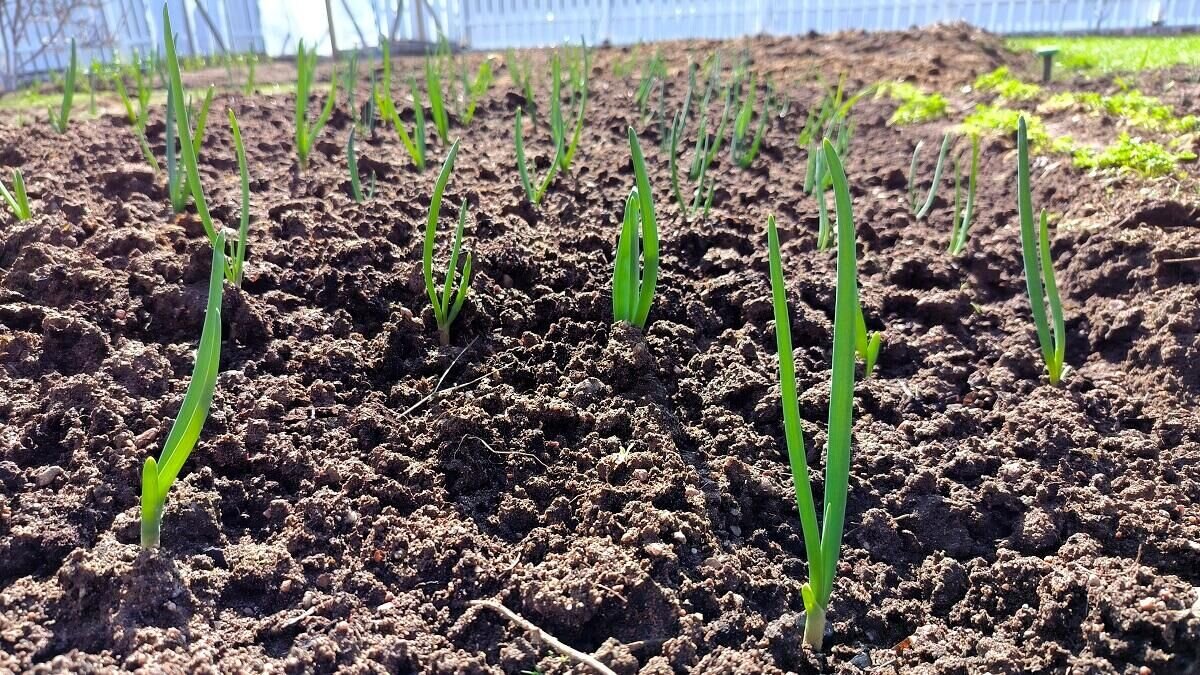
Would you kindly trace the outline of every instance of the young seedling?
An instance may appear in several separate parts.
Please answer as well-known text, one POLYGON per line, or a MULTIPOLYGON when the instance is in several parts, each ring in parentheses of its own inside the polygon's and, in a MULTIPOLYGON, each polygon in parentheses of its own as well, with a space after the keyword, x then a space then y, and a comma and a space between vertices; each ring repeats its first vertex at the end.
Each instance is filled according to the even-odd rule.
POLYGON ((804 643, 818 650, 822 648, 827 612, 840 553, 846 509, 851 451, 854 383, 856 321, 860 310, 857 285, 855 238, 850 196, 844 171, 833 144, 827 140, 823 144, 824 159, 832 178, 837 214, 837 287, 835 301, 832 372, 822 521, 818 521, 801 426, 790 325, 777 231, 773 216, 768 219, 769 260, 786 443, 809 568, 809 580, 802 588, 805 616, 804 643))
POLYGON ((868 331, 864 313, 860 304, 856 323, 855 348, 858 355, 862 360, 864 365, 864 379, 870 377, 874 369, 883 339, 883 331, 868 331))
POLYGON ((344 80, 343 87, 345 91, 346 101, 346 108, 353 117, 355 109, 355 96, 357 87, 359 72, 358 61, 359 63, 359 54, 356 50, 351 55, 343 75, 344 80))
POLYGON ((961 193, 959 164, 955 160, 955 196, 952 229, 948 251, 952 255, 960 255, 965 248, 968 236, 969 227, 973 217, 976 191, 980 144, 978 135, 973 135, 965 208, 960 207, 960 199, 961 193))
POLYGON ((376 119, 375 111, 378 92, 378 85, 376 72, 372 68, 370 83, 370 93, 367 100, 363 103, 359 126, 365 129, 366 133, 369 138, 374 137, 374 131, 376 119))
POLYGON ((657 48, 654 54, 643 66, 641 78, 635 96, 635 101, 638 108, 640 118, 645 121, 650 96, 653 92, 656 81, 667 76, 661 52, 657 48))
POLYGON ((528 59, 519 58, 513 50, 509 49, 506 53, 504 62, 510 77, 523 96, 524 100, 523 107, 531 116, 535 116, 537 108, 534 96, 532 77, 533 68, 528 59))
POLYGON ((49 120, 52 128, 59 134, 65 133, 68 127, 78 70, 76 43, 72 37, 69 64, 64 74, 63 87, 63 96, 59 111, 57 113, 51 108, 47 109, 49 120))
POLYGON ((738 114, 735 120, 730 142, 731 148, 731 155, 739 166, 744 169, 749 168, 760 150, 761 144, 765 135, 767 123, 771 115, 771 105, 769 99, 765 101, 763 109, 759 112, 759 116, 757 128, 751 140, 747 143, 750 125, 757 99, 757 75, 753 75, 750 80, 738 114))
POLYGON ((354 199, 356 203, 361 203, 366 199, 371 199, 374 195, 376 178, 374 173, 371 174, 371 182, 365 197, 361 186, 361 182, 357 156, 355 148, 355 137, 356 129, 352 126, 347 145, 347 156, 348 170, 351 189, 351 195, 354 199))
POLYGON ((169 491, 198 440, 212 404, 219 368, 221 340, 221 306, 224 272, 227 268, 224 252, 224 238, 218 235, 212 249, 212 259, 206 312, 193 372, 183 402, 158 459, 149 456, 143 465, 141 491, 141 546, 145 549, 156 549, 160 543, 163 512, 169 491))
POLYGON ((1065 360, 1065 329, 1063 312, 1056 282, 1051 255, 1046 210, 1041 210, 1039 228, 1035 230, 1030 181, 1029 156, 1026 123, 1023 116, 1018 119, 1017 143, 1018 149, 1018 208, 1021 231, 1022 253, 1027 289, 1039 343, 1051 385, 1057 385, 1063 373, 1065 360), (1047 318, 1047 304, 1050 310, 1050 321, 1047 318), (1053 323, 1053 333, 1049 322, 1053 323))
POLYGON ((113 78, 113 84, 124 106, 134 134, 144 158, 156 175, 160 170, 160 166, 149 145, 145 132, 149 110, 149 88, 145 83, 140 69, 135 69, 138 88, 138 107, 135 113, 133 102, 127 92, 123 79, 119 74, 113 78))
POLYGON ((467 96, 467 101, 463 116, 463 125, 469 125, 474 118, 478 103, 486 93, 492 82, 493 76, 491 62, 485 58, 481 63, 476 73, 474 80, 469 82, 465 80, 465 70, 464 74, 464 86, 467 96))
POLYGON ((298 48, 296 62, 297 74, 295 120, 295 143, 299 167, 302 171, 306 166, 316 138, 331 116, 336 98, 337 76, 331 78, 329 91, 323 109, 315 121, 310 121, 307 110, 309 96, 316 70, 317 56, 315 47, 308 51, 301 39, 298 48))
MULTIPOLYGON (((948 132, 943 139, 934 171, 932 183, 927 197, 923 205, 918 210, 917 203, 914 199, 911 205, 918 220, 924 219, 932 208, 936 198, 937 189, 940 182, 945 160, 953 144, 954 138, 948 132)), ((909 182, 910 200, 916 196, 916 174, 914 170, 910 175, 909 182)), ((915 168, 918 162, 918 154, 921 148, 920 142, 915 150, 911 166, 915 168)))
POLYGON ((467 205, 465 198, 460 205, 458 221, 440 296, 434 282, 433 269, 433 256, 435 245, 437 223, 444 191, 452 172, 459 145, 457 140, 452 146, 434 186, 426 227, 423 256, 423 271, 426 289, 433 308, 441 346, 448 346, 450 342, 450 327, 458 315, 468 294, 472 264, 472 255, 468 252, 460 274, 458 266, 466 217, 467 205), (458 284, 454 283, 458 274, 458 284))
POLYGON ((707 117, 703 115, 693 158, 693 166, 699 161, 697 172, 697 185, 691 191, 690 205, 685 198, 680 186, 678 166, 679 152, 678 147, 686 125, 682 112, 677 113, 671 127, 669 155, 669 167, 672 191, 678 205, 685 219, 689 219, 703 204, 703 215, 707 215, 710 209, 715 189, 715 180, 709 179, 705 188, 710 159, 708 152, 711 141, 707 131, 707 117))
POLYGON ((22 173, 19 169, 14 169, 12 173, 12 188, 11 192, 0 182, 0 195, 18 221, 28 221, 31 217, 31 210, 29 205, 27 193, 22 173))
POLYGON ((558 157, 559 168, 564 173, 568 173, 578 148, 584 123, 588 98, 588 75, 590 71, 589 54, 586 44, 581 42, 582 61, 581 74, 577 80, 574 76, 568 80, 573 82, 572 91, 578 93, 579 98, 575 121, 570 141, 565 138, 565 129, 561 109, 561 101, 558 91, 559 83, 558 76, 552 73, 554 80, 552 87, 551 115, 552 133, 555 139, 556 146, 562 149, 558 157))
POLYGON ((248 54, 243 58, 245 59, 247 79, 243 87, 243 93, 247 96, 254 95, 256 87, 256 70, 257 56, 253 54, 248 54))
POLYGON ((432 60, 427 58, 425 62, 425 74, 426 88, 430 103, 430 109, 436 132, 443 143, 448 142, 449 130, 449 124, 443 98, 443 94, 439 70, 434 64, 432 60))
POLYGON ((623 321, 644 329, 653 302, 659 270, 658 237, 653 199, 642 153, 635 130, 630 126, 628 133, 632 162, 635 173, 635 186, 626 201, 622 228, 617 245, 612 286, 614 321, 623 321), (641 267, 639 271, 639 260, 644 258, 641 267))
MULTIPOLYGON (((182 100, 181 89, 177 90, 169 84, 167 108, 165 114, 165 131, 168 192, 174 213, 181 213, 186 207, 189 190, 186 179, 178 167, 177 139, 184 138, 178 123, 179 118, 175 104, 177 98, 182 100)), ((210 86, 198 112, 195 116, 196 124, 194 133, 189 134, 191 140, 189 144, 194 155, 198 158, 202 145, 205 132, 207 119, 214 93, 215 88, 210 86)))
POLYGON ((535 185, 531 180, 524 148, 523 131, 523 119, 522 110, 518 108, 515 116, 514 139, 515 152, 519 179, 529 202, 535 205, 540 204, 558 171, 560 164, 559 159, 564 149, 560 145, 556 145, 556 152, 545 177, 535 185))
POLYGON ((826 188, 832 185, 832 179, 825 165, 824 152, 814 150, 814 162, 812 195, 816 199, 818 207, 818 221, 817 250, 826 250, 829 246, 831 229, 828 214, 828 208, 825 194, 826 188))
MULTIPOLYGON (((225 254, 225 238, 215 227, 199 177, 197 154, 198 149, 193 143, 188 110, 182 95, 167 97, 172 111, 178 122, 179 146, 181 153, 186 191, 191 195, 198 216, 206 234, 213 247, 221 250, 225 276, 232 283, 240 286, 242 266, 245 259, 249 212, 249 179, 245 167, 244 147, 241 142, 240 132, 231 114, 231 121, 241 169, 242 193, 242 211, 238 242, 235 247, 233 264, 228 264, 228 258, 225 254)), ((183 92, 182 81, 168 10, 164 4, 163 13, 164 37, 166 41, 168 86, 170 91, 183 92)), ((168 160, 172 153, 168 144, 168 160)))
POLYGON ((415 123, 413 136, 409 134, 392 98, 391 91, 391 77, 390 46, 385 40, 381 46, 382 52, 382 73, 380 85, 376 98, 376 105, 383 119, 391 122, 400 137, 401 141, 417 169, 423 173, 426 165, 425 160, 426 151, 424 111, 422 101, 415 84, 415 80, 410 80, 415 123))
POLYGON ((240 288, 243 276, 248 236, 250 209, 250 198, 249 177, 245 152, 239 126, 233 109, 228 109, 227 113, 235 146, 239 166, 241 197, 241 209, 238 234, 238 239, 234 247, 233 258, 229 271, 229 279, 235 286, 240 288))
POLYGON ((95 117, 97 113, 96 99, 95 94, 101 71, 102 65, 99 61, 93 58, 88 70, 88 91, 89 95, 88 110, 90 116, 95 117))

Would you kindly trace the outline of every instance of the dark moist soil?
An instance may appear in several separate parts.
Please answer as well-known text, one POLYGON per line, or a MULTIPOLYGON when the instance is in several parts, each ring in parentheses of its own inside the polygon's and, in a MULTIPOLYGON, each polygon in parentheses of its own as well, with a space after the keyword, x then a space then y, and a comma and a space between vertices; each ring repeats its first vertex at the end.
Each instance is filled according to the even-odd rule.
MULTIPOLYGON (((810 465, 821 475, 830 358, 834 255, 815 250, 816 206, 802 194, 804 154, 792 141, 820 91, 812 76, 848 70, 852 87, 895 76, 947 91, 1013 59, 994 38, 956 26, 916 32, 665 45, 675 79, 668 103, 678 104, 687 53, 748 48, 793 102, 748 172, 720 161, 714 211, 706 221, 685 223, 669 198, 667 169, 654 122, 642 128, 662 230, 663 274, 647 331, 612 325, 608 288, 620 207, 633 181, 624 129, 636 118, 629 81, 610 75, 619 51, 599 52, 583 143, 572 174, 556 182, 540 209, 524 202, 514 166, 510 129, 518 98, 503 73, 470 127, 453 126, 464 141, 443 212, 443 237, 464 198, 476 276, 449 348, 440 348, 420 274, 421 234, 434 172, 415 173, 390 127, 359 143, 362 172, 378 174, 378 195, 363 206, 350 201, 343 150, 351 119, 337 112, 302 175, 294 171, 290 97, 222 95, 242 122, 254 180, 250 262, 243 290, 225 289, 221 372, 211 417, 168 504, 161 551, 138 549, 139 474, 145 457, 159 452, 189 379, 202 318, 211 250, 194 215, 172 218, 161 179, 151 175, 120 115, 73 123, 68 135, 0 120, 0 166, 25 170, 36 216, 25 224, 4 216, 0 253, 0 671, 572 672, 573 665, 473 599, 494 599, 619 672, 1195 673, 1200 656, 1200 336, 1200 224, 1193 200, 1164 201, 1125 181, 1099 188, 1065 164, 1036 160, 1035 202, 1057 213, 1096 214, 1052 238, 1066 310, 1069 374, 1061 388, 1045 384, 1025 294, 1016 227, 1013 148, 1003 139, 984 143, 977 218, 964 256, 947 257, 948 207, 918 224, 905 205, 907 162, 918 138, 936 148, 942 127, 889 128, 892 102, 868 99, 859 106, 849 159, 867 321, 888 331, 876 374, 858 385, 846 542, 829 612, 826 654, 800 646, 805 558, 784 446, 764 237, 766 214, 779 217, 810 465)), ((236 163, 223 115, 214 115, 204 153, 204 183, 219 221, 236 223, 236 163)), ((541 175, 551 154, 543 121, 529 141, 541 175)), ((150 140, 162 153, 163 121, 153 119, 150 140)))

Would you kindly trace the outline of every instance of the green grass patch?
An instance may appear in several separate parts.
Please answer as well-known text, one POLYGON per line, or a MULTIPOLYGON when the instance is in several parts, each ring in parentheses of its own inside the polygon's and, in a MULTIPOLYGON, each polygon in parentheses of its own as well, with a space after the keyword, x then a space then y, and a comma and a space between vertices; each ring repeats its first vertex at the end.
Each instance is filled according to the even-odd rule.
POLYGON ((1145 177, 1159 177, 1173 175, 1179 170, 1179 163, 1196 160, 1196 154, 1186 150, 1175 152, 1156 142, 1143 140, 1122 131, 1117 140, 1098 152, 1087 148, 1076 149, 1073 154, 1075 166, 1084 169, 1114 169, 1120 172, 1132 172, 1145 177))
POLYGON ((945 118, 948 113, 948 101, 938 92, 926 93, 911 83, 898 81, 880 84, 876 96, 886 96, 900 103, 889 120, 889 125, 906 125, 923 123, 945 118))
POLYGON ((1133 72, 1148 69, 1168 68, 1177 65, 1200 66, 1200 35, 1179 35, 1175 36, 1086 36, 1046 38, 1012 38, 1006 41, 1009 48, 1020 51, 1031 51, 1044 46, 1056 46, 1061 49, 1055 60, 1057 66, 1064 69, 1096 73, 1133 72))
POLYGON ((1007 67, 1001 66, 993 71, 979 76, 975 81, 973 87, 979 91, 995 93, 1001 98, 1011 101, 1026 101, 1038 97, 1042 90, 1040 86, 1024 82, 1012 75, 1007 67))

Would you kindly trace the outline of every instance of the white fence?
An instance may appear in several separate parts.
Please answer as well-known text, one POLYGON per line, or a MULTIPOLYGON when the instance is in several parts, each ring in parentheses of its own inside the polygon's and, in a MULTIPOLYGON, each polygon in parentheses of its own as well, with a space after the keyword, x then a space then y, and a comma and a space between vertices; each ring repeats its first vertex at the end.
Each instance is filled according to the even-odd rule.
MULTIPOLYGON (((1051 33, 1200 27, 1200 0, 742 0, 339 0, 332 3, 339 47, 373 46, 378 33, 391 33, 395 38, 430 42, 442 33, 453 42, 477 49, 543 46, 586 39, 589 44, 624 44, 686 38, 728 38, 763 33, 780 35, 853 29, 890 30, 942 21, 963 20, 998 33, 1051 33)), ((11 88, 19 79, 64 68, 71 36, 79 38, 80 63, 111 58, 113 54, 148 53, 161 44, 161 0, 0 0, 0 82, 11 88), (20 8, 43 7, 24 22, 15 21, 14 12, 20 8), (68 20, 54 14, 54 7, 74 6, 68 20)), ((183 54, 216 54, 223 47, 231 52, 291 52, 301 36, 310 42, 329 44, 324 3, 319 0, 167 0, 183 54)))
POLYGON ((685 38, 727 38, 763 33, 780 35, 857 29, 891 30, 943 21, 963 20, 998 33, 1049 33, 1147 29, 1153 26, 1200 27, 1200 0, 747 0, 742 3, 718 0, 461 0, 462 35, 468 46, 478 49, 543 46, 585 38, 589 44, 623 44, 685 38))

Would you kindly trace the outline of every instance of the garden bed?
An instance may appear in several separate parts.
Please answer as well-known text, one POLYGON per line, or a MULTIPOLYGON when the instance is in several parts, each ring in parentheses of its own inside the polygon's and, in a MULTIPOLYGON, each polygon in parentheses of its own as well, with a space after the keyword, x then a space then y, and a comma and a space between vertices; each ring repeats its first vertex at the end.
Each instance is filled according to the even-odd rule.
MULTIPOLYGON (((117 669, 324 672, 585 672, 497 614, 469 603, 491 598, 618 672, 768 672, 1194 672, 1200 652, 1200 223, 1194 183, 1085 173, 1047 155, 1034 160, 1034 202, 1062 217, 1051 247, 1066 310, 1068 374, 1059 388, 1046 384, 1025 291, 1016 218, 1015 155, 1011 139, 984 139, 975 222, 964 255, 949 257, 947 190, 928 220, 917 222, 906 202, 908 165, 917 139, 935 149, 951 119, 903 128, 887 124, 896 103, 868 97, 856 106, 847 170, 853 188, 863 302, 870 325, 887 330, 876 373, 858 384, 845 549, 833 592, 824 654, 801 648, 805 556, 783 438, 765 236, 768 212, 780 225, 809 461, 820 473, 829 386, 835 253, 815 250, 816 205, 803 189, 805 153, 793 140, 823 91, 812 75, 849 73, 849 89, 904 76, 965 106, 958 90, 995 67, 1029 62, 987 35, 956 26, 922 31, 663 46, 676 84, 690 54, 747 49, 791 101, 791 113, 770 126, 761 156, 747 171, 719 160, 712 214, 686 223, 673 202, 656 125, 641 128, 661 223, 663 272, 646 331, 613 324, 609 285, 622 205, 634 180, 625 139, 636 79, 614 78, 610 66, 629 50, 598 50, 577 168, 554 183, 540 207, 527 203, 514 167, 511 120, 520 99, 503 71, 472 125, 452 129, 463 140, 442 220, 465 198, 475 278, 449 347, 441 348, 421 276, 422 232, 436 168, 417 173, 388 124, 359 141, 360 168, 377 175, 377 194, 363 205, 349 198, 344 149, 352 118, 339 106, 301 174, 294 168, 291 96, 218 94, 201 162, 216 219, 236 226, 237 166, 223 108, 236 109, 249 154, 253 213, 245 285, 225 291, 221 369, 211 416, 168 504, 159 551, 138 548, 139 477, 144 459, 159 452, 190 376, 205 303, 211 248, 195 215, 172 215, 163 183, 144 163, 123 114, 76 120, 65 137, 7 110, 0 119, 0 174, 20 166, 29 184, 35 217, 2 222, 0 254, 0 671, 117 669)), ((1181 104, 1197 86, 1148 77, 1146 89, 1181 104)), ((529 144, 541 176, 552 155, 543 123, 529 144)), ((164 151, 162 112, 156 107, 147 133, 156 153, 164 151)))

